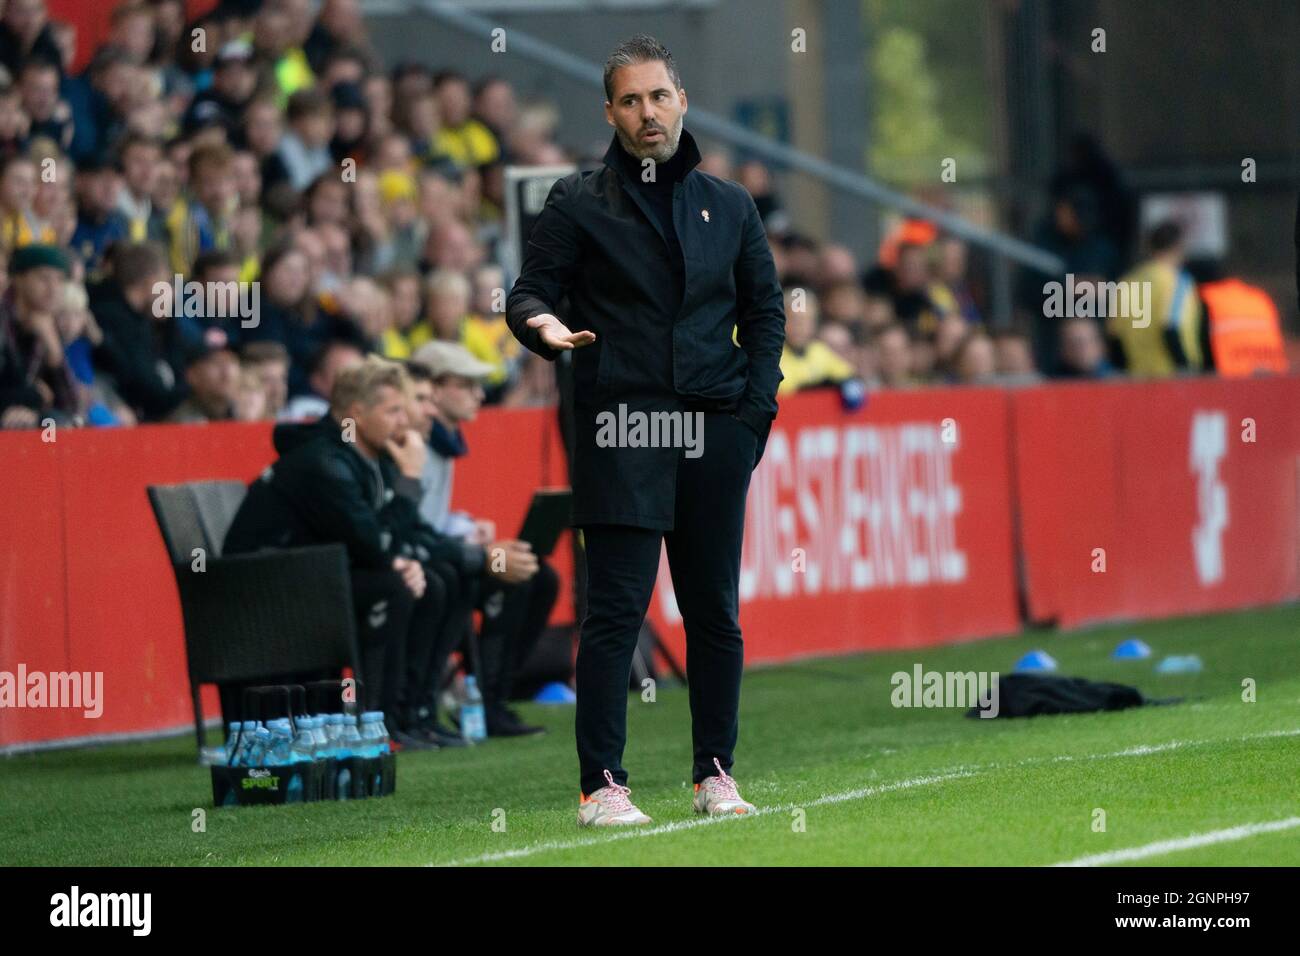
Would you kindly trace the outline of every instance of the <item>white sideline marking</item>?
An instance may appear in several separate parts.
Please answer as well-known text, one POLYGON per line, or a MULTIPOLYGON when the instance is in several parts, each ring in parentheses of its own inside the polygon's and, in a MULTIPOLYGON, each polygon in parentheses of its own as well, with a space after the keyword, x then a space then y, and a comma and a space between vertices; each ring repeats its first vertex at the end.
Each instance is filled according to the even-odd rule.
POLYGON ((1219 843, 1240 840, 1259 834, 1281 831, 1300 826, 1300 817, 1291 817, 1281 820, 1263 823, 1248 824, 1175 839, 1165 840, 1141 846, 1086 856, 1053 864, 1054 867, 1081 867, 1102 866, 1114 863, 1136 860, 1219 843))
POLYGON ((990 771, 1043 763, 1145 756, 1186 747, 1300 735, 1300 728, 1249 734, 1234 738, 1213 738, 1198 740, 1177 740, 1151 745, 1141 745, 1105 753, 1032 757, 1013 762, 953 767, 936 773, 822 796, 811 801, 761 807, 754 813, 738 816, 708 816, 649 827, 610 828, 613 832, 601 837, 560 841, 551 841, 444 862, 426 864, 430 866, 463 866, 529 857, 540 853, 570 849, 625 839, 648 837, 779 812, 789 812, 797 808, 823 805, 861 799, 886 793, 976 776, 990 771))

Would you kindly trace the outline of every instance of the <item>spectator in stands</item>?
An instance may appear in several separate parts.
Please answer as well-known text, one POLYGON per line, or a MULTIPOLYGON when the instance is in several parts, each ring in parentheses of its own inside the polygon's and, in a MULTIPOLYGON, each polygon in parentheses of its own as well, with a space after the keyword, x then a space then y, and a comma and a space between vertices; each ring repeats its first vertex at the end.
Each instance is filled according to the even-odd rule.
POLYGON ((120 243, 109 252, 110 275, 89 289, 90 308, 104 336, 95 353, 96 365, 111 378, 119 395, 141 421, 157 421, 166 417, 186 396, 182 376, 184 351, 201 337, 201 330, 189 327, 183 316, 173 316, 170 310, 154 308, 159 294, 156 287, 169 286, 172 280, 160 248, 150 243, 132 244, 120 243))
POLYGON ((955 349, 952 362, 953 382, 964 385, 990 385, 996 383, 996 356, 992 340, 981 327, 975 326, 967 329, 955 349))
POLYGON ((312 70, 321 73, 329 56, 345 48, 370 45, 365 25, 360 15, 360 6, 358 0, 324 0, 318 17, 303 44, 303 49, 312 70))
POLYGON ((121 230, 131 242, 155 241, 162 242, 166 240, 165 210, 158 209, 153 202, 153 195, 157 187, 158 169, 162 154, 161 145, 156 139, 136 134, 128 134, 118 148, 117 159, 120 181, 115 204, 116 213, 121 222, 121 230))
POLYGON ((784 290, 785 324, 785 341, 780 361, 782 377, 777 394, 787 394, 806 389, 841 383, 855 376, 853 366, 834 352, 826 343, 816 338, 818 323, 818 299, 812 290, 799 287, 788 287, 784 290))
POLYGON ((288 384, 290 359, 287 351, 280 342, 268 341, 250 342, 240 350, 241 372, 250 375, 257 384, 263 396, 263 414, 258 417, 275 418, 285 409, 288 399, 288 384))
POLYGON ((931 335, 936 328, 941 311, 931 300, 929 292, 930 283, 927 247, 912 243, 899 243, 895 273, 896 286, 894 296, 894 308, 897 319, 910 329, 925 335, 931 335))
MULTIPOLYGON (((419 517, 419 480, 428 450, 409 424, 410 380, 400 365, 373 356, 340 374, 334 385, 329 414, 315 423, 278 425, 272 437, 280 457, 250 488, 225 538, 225 553, 234 554, 266 549, 340 542, 347 548, 354 605, 357 611, 365 707, 383 710, 393 740, 403 747, 429 749, 429 726, 415 720, 415 707, 435 697, 437 675, 427 666, 435 645, 462 634, 468 619, 464 598, 448 588, 456 575, 472 576, 488 564, 484 547, 437 533, 419 517)), ((518 555, 499 576, 514 582, 528 565, 525 555, 518 555)))
MULTIPOLYGON (((420 514, 427 523, 442 533, 487 547, 490 555, 500 548, 507 558, 520 550, 518 541, 497 541, 495 522, 450 509, 455 461, 469 452, 461 427, 475 418, 484 398, 483 384, 494 368, 474 358, 462 345, 435 341, 422 347, 408 365, 414 382, 414 425, 430 446, 421 478, 420 514)), ((483 618, 480 646, 483 691, 488 736, 518 736, 545 732, 541 727, 526 725, 508 705, 516 671, 542 635, 558 594, 558 577, 544 560, 534 558, 536 571, 513 583, 483 572, 461 586, 473 587, 483 618)))
POLYGON ((463 342, 463 328, 470 304, 470 284, 463 272, 450 268, 436 270, 426 283, 426 311, 425 320, 432 334, 433 339, 452 342, 463 342))
POLYGON ((1082 317, 1072 317, 1062 320, 1060 334, 1060 356, 1057 377, 1098 379, 1111 377, 1117 373, 1107 357, 1106 348, 1098 322, 1092 318, 1082 317))
POLYGON ((996 369, 1000 383, 1014 386, 1036 384, 1042 381, 1043 377, 1034 366, 1032 347, 1027 334, 1021 329, 1005 328, 995 330, 992 335, 996 356, 996 369))
POLYGON ((10 260, 11 287, 0 307, 0 428, 34 428, 48 415, 58 421, 71 421, 80 411, 77 393, 65 360, 64 347, 56 322, 56 314, 64 299, 64 283, 71 271, 67 255, 57 247, 33 243, 14 252, 10 260))
POLYGON ((62 151, 66 151, 71 144, 73 132, 73 120, 71 108, 60 97, 59 87, 61 76, 61 70, 57 63, 39 59, 25 60, 17 77, 23 110, 30 122, 28 134, 30 138, 47 137, 62 151))
POLYGON ((296 190, 303 190, 320 175, 329 172, 337 172, 329 147, 334 134, 334 121, 331 101, 316 90, 303 90, 290 97, 287 110, 288 128, 281 137, 277 150, 277 155, 287 171, 289 184, 296 190))
POLYGON ((1148 237, 1149 258, 1120 279, 1120 289, 1149 289, 1148 309, 1144 313, 1138 300, 1131 292, 1120 299, 1120 309, 1107 320, 1107 332, 1120 343, 1126 368, 1130 375, 1140 377, 1170 377, 1180 370, 1200 371, 1204 364, 1202 348, 1203 318, 1194 280, 1184 267, 1185 255, 1181 227, 1173 221, 1165 221, 1154 227, 1148 237))
POLYGON ((501 152, 497 142, 489 128, 471 115, 471 93, 469 81, 461 74, 454 71, 443 71, 435 76, 433 88, 437 101, 437 111, 440 122, 432 144, 432 151, 435 156, 446 156, 460 167, 476 167, 496 160, 501 152))
POLYGON ((171 264, 174 271, 188 276, 198 255, 213 249, 229 249, 232 245, 230 227, 238 202, 233 165, 233 151, 226 145, 215 144, 198 147, 188 157, 188 199, 172 209, 168 224, 171 241, 171 264))
POLYGON ((39 218, 34 207, 37 185, 37 164, 25 155, 7 157, 0 165, 0 246, 8 252, 32 243, 51 244, 58 240, 53 227, 39 218))
POLYGON ((510 331, 504 312, 505 292, 505 270, 493 263, 485 263, 474 270, 472 281, 472 294, 471 310, 462 328, 461 340, 467 350, 480 361, 492 366, 493 371, 484 380, 487 404, 499 403, 517 375, 517 366, 524 349, 510 331))
POLYGON ((855 326, 865 322, 865 297, 861 286, 855 277, 851 279, 835 282, 824 289, 820 296, 822 317, 825 321, 843 323, 849 326, 855 326))
POLYGON ((194 424, 232 420, 239 384, 240 367, 238 360, 221 336, 213 336, 192 347, 186 359, 185 378, 188 389, 188 397, 166 417, 169 423, 194 424))
POLYGON ((12 85, 0 86, 0 160, 23 153, 27 145, 30 120, 22 108, 21 98, 18 89, 12 85))
POLYGON ((934 243, 937 257, 934 269, 935 277, 929 287, 930 300, 944 313, 957 313, 968 323, 979 323, 981 318, 969 286, 967 274, 968 264, 968 247, 964 240, 956 236, 945 236, 934 243))
POLYGON ((0 24, 0 62, 11 76, 16 76, 22 63, 37 60, 42 60, 55 64, 61 71, 65 65, 50 22, 48 18, 45 0, 9 0, 5 5, 3 20, 0 24))
POLYGON ((350 158, 358 165, 364 165, 367 158, 369 139, 368 107, 361 85, 353 82, 342 82, 333 87, 330 94, 335 118, 335 130, 329 146, 336 169, 342 161, 350 158))
POLYGON ((221 45, 216 57, 211 84, 194 98, 186 115, 184 126, 196 128, 203 122, 216 122, 226 133, 227 141, 232 143, 241 125, 244 111, 252 99, 257 87, 258 77, 253 48, 245 39, 232 39, 221 45))
POLYGON ((393 313, 393 326, 385 333, 380 350, 385 357, 400 360, 408 359, 417 348, 431 337, 427 325, 420 322, 423 307, 421 299, 421 280, 418 273, 410 269, 398 269, 386 273, 382 281, 391 298, 393 313))
POLYGON ((282 244, 267 251, 262 264, 260 321, 256 327, 244 330, 244 341, 274 340, 284 346, 291 358, 289 390, 291 396, 311 392, 307 377, 310 359, 325 342, 337 337, 358 338, 358 332, 343 319, 322 309, 312 294, 310 265, 307 255, 295 245, 282 244))
POLYGON ((317 419, 328 412, 329 403, 325 396, 331 395, 338 373, 363 363, 365 355, 353 342, 342 340, 331 340, 323 344, 313 356, 308 367, 308 382, 310 391, 294 396, 288 403, 278 417, 283 420, 302 420, 317 419))
POLYGON ((942 314, 933 333, 933 339, 935 355, 934 364, 936 377, 940 382, 954 380, 958 377, 957 362, 959 349, 971 328, 960 313, 954 311, 942 314))
POLYGON ((89 274, 97 273, 103 255, 110 243, 127 237, 125 222, 118 216, 114 215, 120 183, 116 170, 106 157, 96 157, 78 166, 75 176, 77 223, 71 239, 72 248, 89 274))
POLYGON ((500 76, 490 75, 480 79, 475 88, 473 103, 473 116, 484 124, 497 142, 503 153, 503 158, 509 158, 506 154, 505 140, 507 132, 513 128, 518 118, 517 106, 513 88, 509 82, 500 76))
POLYGON ((911 389, 919 385, 912 371, 912 343, 908 331, 901 323, 893 322, 877 328, 872 335, 872 343, 877 359, 877 372, 882 388, 893 389, 911 389))

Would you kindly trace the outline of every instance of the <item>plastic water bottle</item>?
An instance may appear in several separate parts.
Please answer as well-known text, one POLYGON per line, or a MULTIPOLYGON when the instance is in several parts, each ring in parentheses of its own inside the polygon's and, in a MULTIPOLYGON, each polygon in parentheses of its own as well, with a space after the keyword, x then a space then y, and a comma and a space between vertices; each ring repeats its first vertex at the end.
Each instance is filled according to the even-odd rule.
POLYGON ((342 758, 357 756, 364 756, 364 745, 358 729, 358 721, 356 716, 351 714, 344 714, 342 727, 337 744, 338 756, 342 758))
POLYGON ((299 719, 297 732, 294 737, 290 752, 290 763, 314 762, 317 744, 314 735, 315 718, 304 717, 299 719))
POLYGON ((258 746, 257 731, 262 729, 259 722, 253 721, 247 721, 243 723, 242 734, 240 738, 237 751, 232 762, 233 766, 247 767, 258 766, 260 762, 260 752, 258 746))
POLYGON ((326 759, 333 756, 333 747, 327 735, 325 715, 316 715, 301 722, 309 731, 313 747, 313 759, 326 759))
POLYGON ((334 756, 341 736, 344 723, 344 715, 340 713, 333 713, 323 717, 325 722, 322 726, 327 739, 330 756, 334 756))
POLYGON ((263 766, 282 766, 290 763, 293 738, 290 721, 284 718, 269 720, 267 729, 270 739, 265 751, 263 759, 263 766))
POLYGON ((460 708, 460 723, 463 736, 468 742, 477 742, 487 739, 483 700, 474 675, 470 675, 465 678, 466 697, 460 708))
POLYGON ((376 758, 387 752, 388 746, 387 732, 383 724, 383 716, 381 712, 371 711, 362 714, 360 735, 363 742, 362 756, 369 758, 376 758))
MULTIPOLYGON (((346 714, 342 716, 342 727, 337 746, 337 755, 340 760, 363 755, 364 745, 357 728, 357 719, 355 715, 346 714)), ((345 800, 349 798, 352 782, 352 775, 349 767, 345 766, 338 772, 337 783, 337 794, 339 799, 345 800)))
POLYGON ((243 725, 242 722, 235 721, 230 724, 229 735, 225 745, 226 763, 233 766, 235 762, 235 753, 237 745, 243 725))
POLYGON ((266 756, 271 743, 271 734, 268 728, 258 725, 252 738, 252 742, 247 753, 247 761, 246 766, 253 767, 260 767, 265 765, 266 756))

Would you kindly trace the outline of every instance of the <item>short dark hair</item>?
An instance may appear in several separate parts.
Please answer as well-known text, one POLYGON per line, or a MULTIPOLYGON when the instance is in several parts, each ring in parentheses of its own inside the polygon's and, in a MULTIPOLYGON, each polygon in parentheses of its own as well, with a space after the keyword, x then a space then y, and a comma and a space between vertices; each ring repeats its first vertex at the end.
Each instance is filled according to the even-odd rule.
POLYGON ((424 382, 435 383, 435 378, 431 370, 425 364, 411 360, 405 362, 406 370, 413 382, 424 382))
POLYGON ((252 366, 279 362, 291 365, 291 357, 286 347, 281 342, 273 340, 257 340, 244 345, 240 353, 241 363, 247 366, 252 366))
POLYGON ((161 247, 152 242, 130 243, 118 241, 111 246, 109 252, 112 274, 120 287, 125 288, 132 286, 166 268, 166 257, 161 247))
POLYGON ((1149 234, 1148 241, 1149 250, 1153 254, 1158 254, 1178 245, 1182 239, 1182 227, 1174 220, 1164 220, 1156 225, 1149 234))
POLYGON ((651 36, 639 33, 621 42, 612 52, 605 63, 603 78, 606 101, 613 102, 612 83, 614 72, 623 67, 646 62, 658 61, 663 62, 674 88, 681 88, 680 76, 672 55, 666 47, 651 36))
POLYGON ((211 249, 199 254, 194 261, 190 271, 196 280, 203 281, 204 277, 216 270, 222 268, 238 267, 241 263, 239 256, 231 250, 211 249))

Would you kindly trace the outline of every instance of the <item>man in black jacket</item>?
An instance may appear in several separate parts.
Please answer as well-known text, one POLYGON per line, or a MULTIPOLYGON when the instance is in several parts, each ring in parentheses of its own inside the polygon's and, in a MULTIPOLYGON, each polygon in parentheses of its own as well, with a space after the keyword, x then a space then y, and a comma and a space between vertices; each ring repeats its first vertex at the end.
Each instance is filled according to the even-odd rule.
POLYGON ((436 726, 432 711, 423 723, 413 719, 416 708, 433 697, 431 664, 442 641, 462 635, 474 602, 455 582, 483 567, 511 582, 536 571, 536 559, 523 543, 514 543, 492 564, 485 548, 437 533, 418 516, 419 478, 427 450, 409 422, 410 383, 402 366, 371 355, 363 364, 340 372, 333 388, 330 413, 310 425, 278 425, 273 438, 281 457, 252 483, 223 543, 227 553, 338 542, 347 546, 353 593, 361 636, 361 670, 369 709, 382 709, 395 740, 407 746, 453 743, 452 735, 436 726))
POLYGON ((511 330, 529 349, 548 359, 573 349, 575 440, 573 476, 575 524, 583 528, 588 570, 588 608, 578 652, 576 732, 580 766, 579 822, 585 826, 650 822, 629 800, 621 759, 626 735, 626 696, 632 656, 655 580, 662 541, 666 542, 677 600, 686 627, 697 812, 748 813, 729 773, 736 741, 743 648, 737 619, 740 552, 748 485, 775 416, 784 325, 782 294, 758 211, 744 188, 694 169, 701 157, 692 135, 682 128, 687 99, 670 53, 651 37, 639 35, 618 46, 605 65, 606 120, 616 131, 601 168, 564 177, 555 184, 531 235, 506 311, 511 330))

